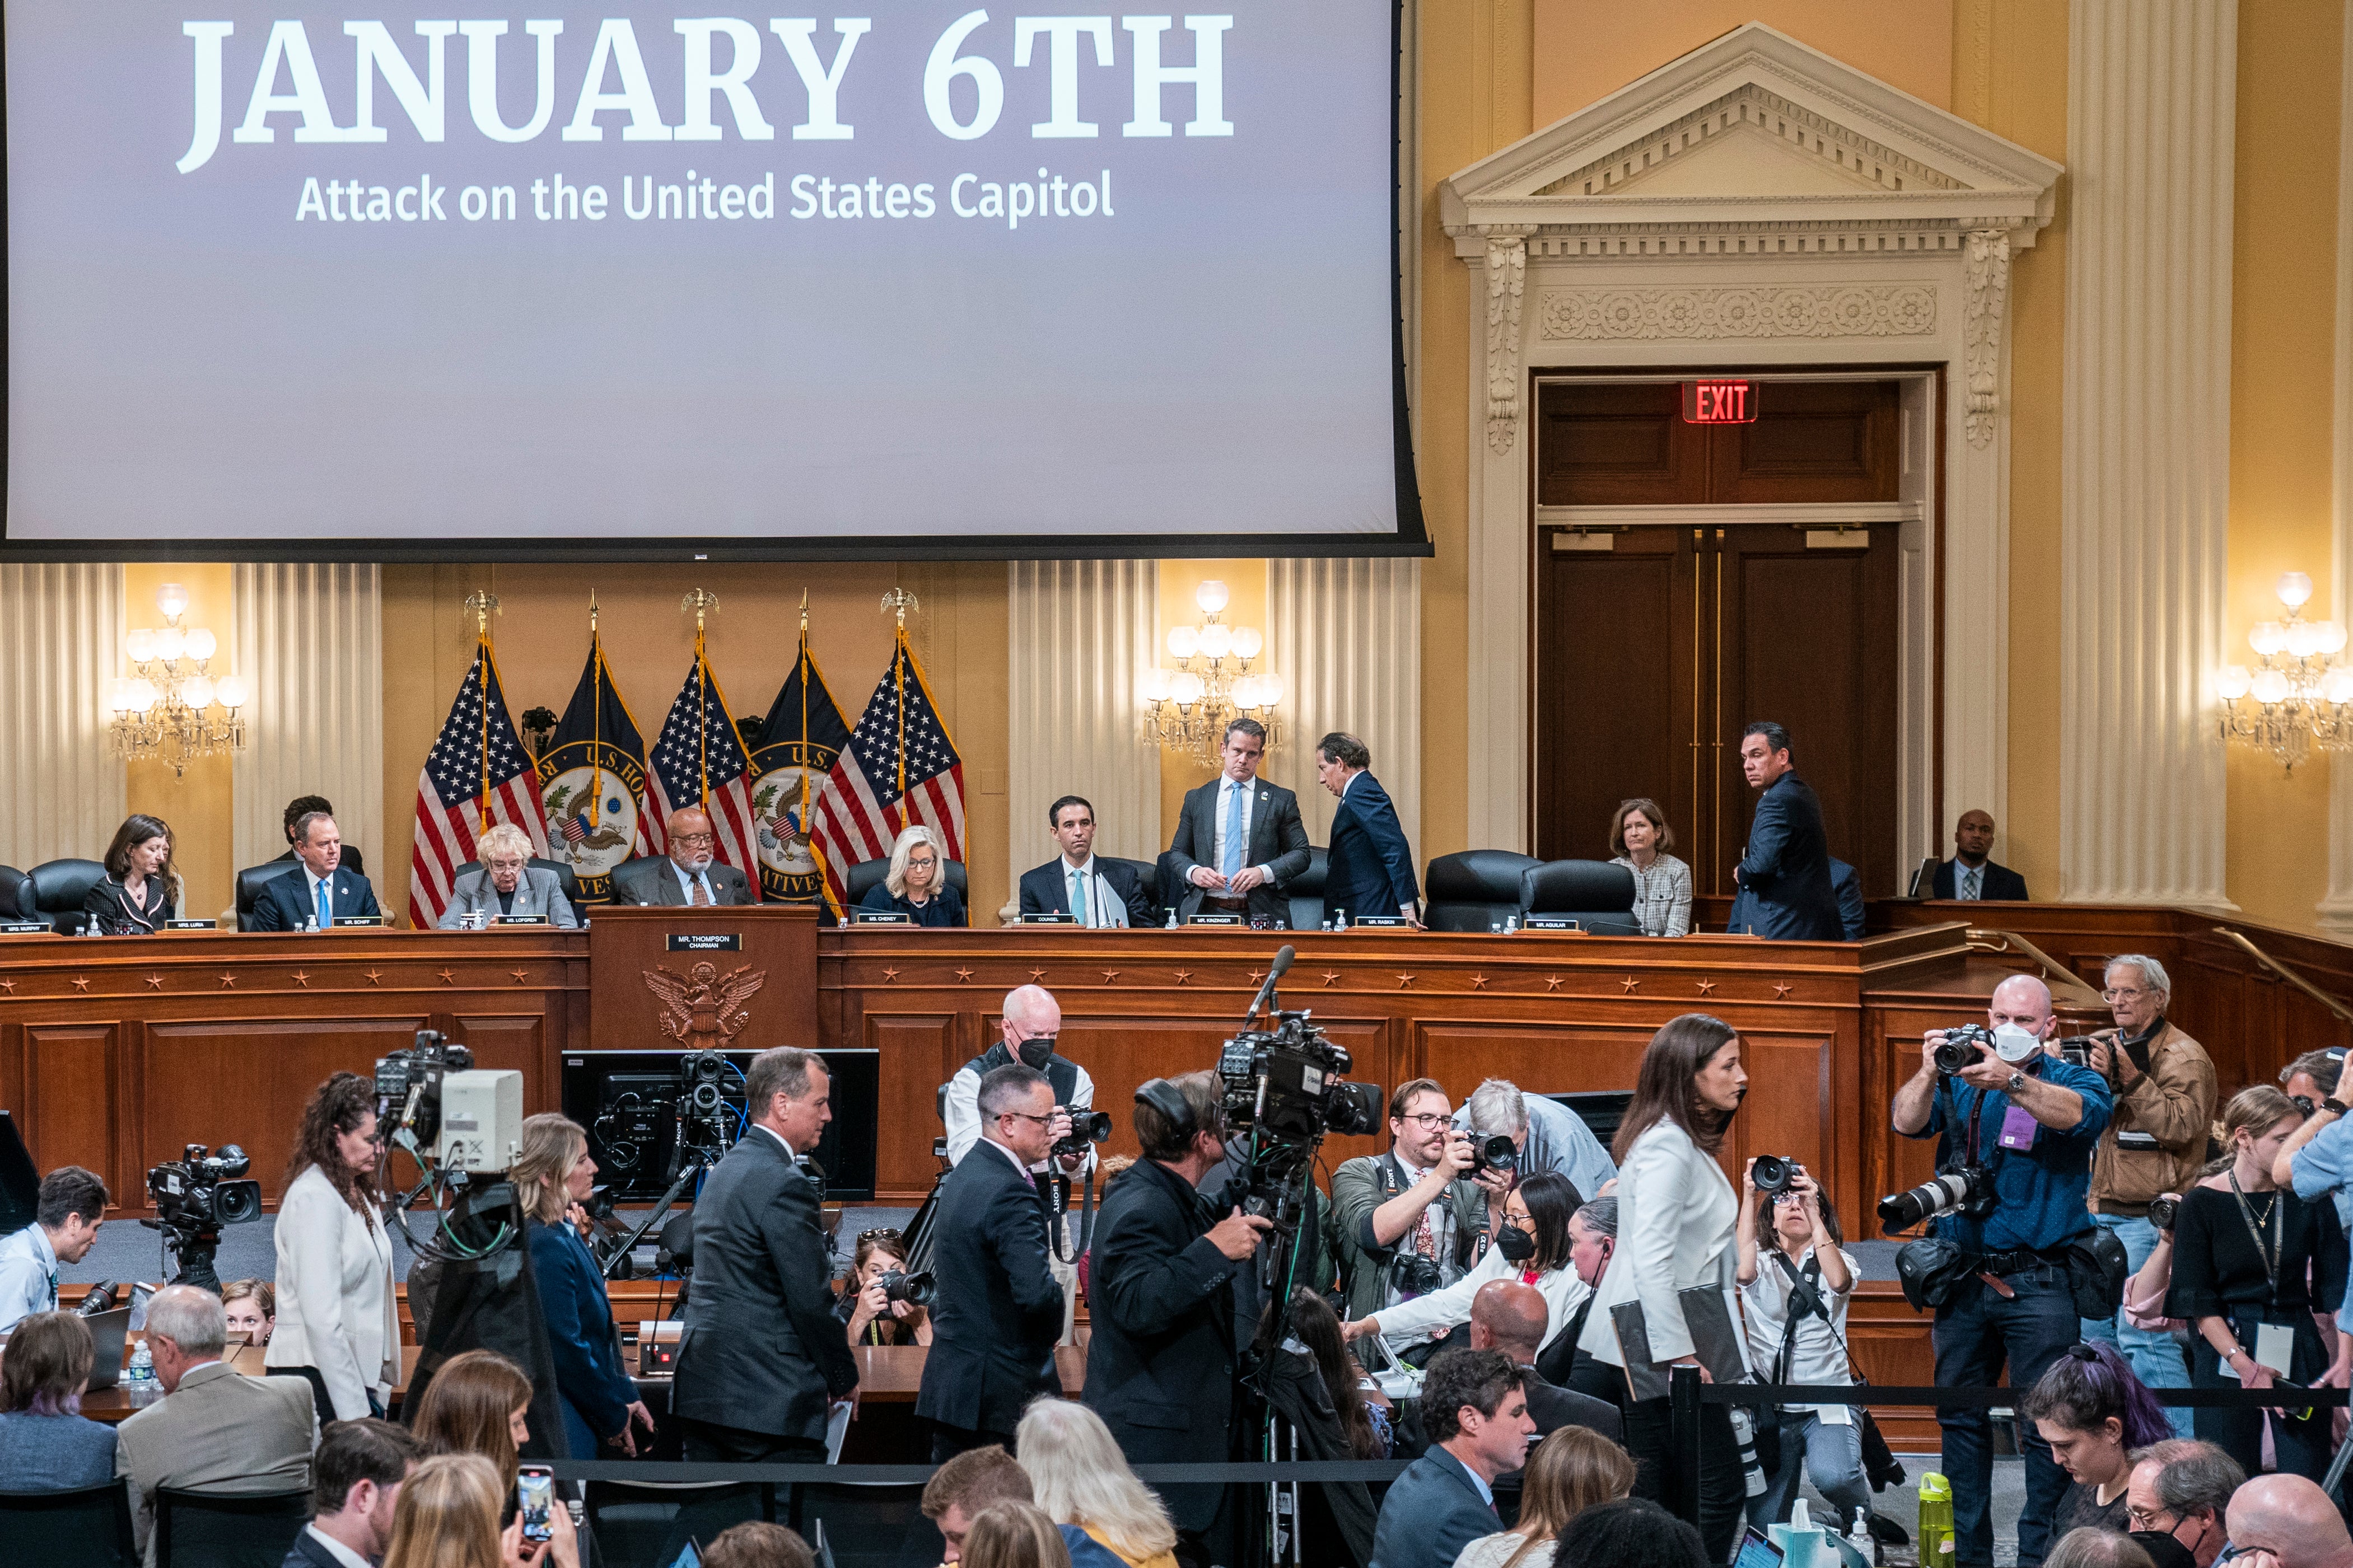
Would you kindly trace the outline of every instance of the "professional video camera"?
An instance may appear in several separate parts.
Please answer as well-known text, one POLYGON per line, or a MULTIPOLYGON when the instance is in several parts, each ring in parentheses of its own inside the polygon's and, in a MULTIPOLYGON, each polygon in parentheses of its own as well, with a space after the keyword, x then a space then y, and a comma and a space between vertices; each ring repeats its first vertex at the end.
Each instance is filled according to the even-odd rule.
POLYGON ((1052 1157, 1060 1158, 1085 1153, 1091 1145, 1108 1142, 1113 1130, 1113 1119, 1109 1111, 1083 1110, 1071 1110, 1071 1132, 1053 1145, 1051 1151, 1052 1157))
MULTIPOLYGON (((609 1167, 620 1174, 657 1178, 669 1184, 649 1212, 633 1228, 610 1230, 591 1246, 602 1269, 611 1278, 628 1278, 634 1248, 704 1171, 718 1164, 736 1141, 746 1116, 741 1071, 721 1051, 699 1050, 683 1054, 670 1080, 639 1081, 607 1100, 591 1129, 609 1167), (657 1175, 647 1158, 657 1149, 665 1122, 671 1132, 668 1162, 657 1175)), ((816 1190, 820 1206, 825 1199, 824 1173, 804 1156, 795 1163, 816 1190)))
POLYGON ((1230 1131, 1250 1135, 1253 1159, 1241 1205, 1245 1212, 1285 1221, 1279 1201, 1326 1134, 1356 1135, 1373 1132, 1381 1125, 1381 1092, 1378 1085, 1338 1081, 1352 1068, 1351 1055, 1311 1024, 1309 1011, 1279 1011, 1273 1031, 1242 1031, 1223 1045, 1219 1065, 1224 1118, 1230 1131))
POLYGON ((1974 1163, 1949 1167, 1914 1189, 1883 1198, 1877 1207, 1883 1226, 1889 1232, 1910 1228, 1929 1220, 1957 1213, 1979 1218, 1992 1212, 1995 1200, 1990 1168, 1974 1163))
POLYGON ((147 1186, 158 1215, 141 1224, 164 1233, 165 1242, 180 1261, 173 1284, 194 1284, 218 1292, 219 1281, 214 1264, 223 1226, 259 1219, 263 1207, 259 1182, 240 1179, 250 1167, 250 1158, 236 1144, 222 1145, 216 1153, 201 1143, 188 1143, 180 1161, 159 1163, 147 1173, 147 1186))
POLYGON ((376 1061, 375 1071, 379 1135, 388 1145, 403 1133, 414 1147, 431 1150, 440 1131, 444 1080, 449 1074, 473 1069, 473 1058, 468 1047, 449 1041, 437 1030, 417 1030, 412 1048, 395 1050, 376 1061))

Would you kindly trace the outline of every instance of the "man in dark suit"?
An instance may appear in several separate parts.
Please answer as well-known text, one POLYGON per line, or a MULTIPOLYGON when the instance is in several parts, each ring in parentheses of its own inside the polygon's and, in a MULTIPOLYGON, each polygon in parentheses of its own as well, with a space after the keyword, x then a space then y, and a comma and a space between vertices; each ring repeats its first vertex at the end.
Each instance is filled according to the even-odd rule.
POLYGON ((1846 862, 1832 857, 1829 861, 1832 891, 1838 911, 1842 939, 1851 942, 1862 941, 1866 933, 1866 909, 1857 869, 1846 862))
POLYGON ((1055 860, 1024 873, 1018 881, 1020 913, 1073 913, 1080 924, 1099 929, 1147 927, 1161 924, 1161 912, 1135 872, 1126 865, 1096 859, 1092 850, 1097 828, 1090 802, 1067 795, 1050 806, 1050 826, 1062 852, 1055 860))
MULTIPOLYGON (((283 830, 290 847, 276 859, 290 863, 299 858, 294 848, 297 826, 304 816, 313 813, 333 816, 334 807, 325 797, 317 795, 298 796, 289 803, 283 814, 283 830)), ((342 867, 356 875, 365 876, 364 859, 358 846, 347 845, 343 847, 342 867)))
POLYGON ((1956 858, 1939 863, 1934 876, 1932 896, 1939 900, 2027 901, 2031 897, 2022 875, 1989 858, 1997 826, 1989 813, 1973 808, 1959 816, 1954 835, 1956 858))
POLYGON ((693 1208, 693 1278, 673 1382, 672 1410, 682 1425, 685 1458, 694 1462, 822 1462, 830 1405, 851 1396, 857 1385, 857 1364, 831 1304, 829 1245, 821 1230, 816 1191, 794 1161, 815 1148, 830 1116, 828 1075, 815 1053, 780 1047, 761 1052, 746 1075, 745 1093, 753 1124, 706 1180, 693 1208))
POLYGON ((314 1514, 285 1557, 282 1568, 347 1568, 351 1555, 371 1563, 380 1562, 388 1547, 398 1494, 408 1472, 424 1455, 407 1429, 376 1418, 358 1418, 327 1425, 312 1459, 314 1514), (338 1546, 349 1556, 337 1555, 338 1546))
POLYGON ((1186 795, 1172 847, 1164 860, 1163 880, 1179 879, 1170 890, 1180 921, 1205 910, 1287 920, 1287 902, 1280 894, 1281 884, 1308 869, 1311 848, 1294 793, 1257 778, 1265 742, 1265 728, 1255 720, 1238 718, 1229 722, 1224 734, 1221 775, 1186 795))
POLYGON ((1398 913, 1418 927, 1419 892, 1411 851, 1391 798, 1369 773, 1370 752, 1360 739, 1335 731, 1319 742, 1317 768, 1320 783, 1341 802, 1331 825, 1324 900, 1327 909, 1345 911, 1349 920, 1398 913))
MULTIPOLYGON (((1542 1293, 1514 1279, 1490 1279, 1473 1296, 1469 1337, 1472 1350, 1500 1350, 1521 1370, 1529 1416, 1535 1426, 1535 1441, 1564 1426, 1582 1426, 1615 1441, 1621 1439, 1622 1422, 1619 1407, 1610 1402, 1548 1383, 1536 1369, 1537 1356, 1549 1325, 1549 1310, 1542 1293)), ((1522 1491, 1522 1472, 1498 1474, 1493 1484, 1495 1508, 1506 1525, 1516 1524, 1522 1491)))
POLYGON ((343 847, 335 819, 322 812, 308 813, 298 825, 295 849, 299 867, 264 885, 252 910, 252 930, 263 931, 294 931, 314 923, 321 930, 331 929, 336 917, 378 916, 382 912, 367 879, 342 868, 343 847))
POLYGON ((1751 722, 1743 732, 1741 758, 1747 784, 1759 792, 1745 857, 1734 871, 1738 887, 1728 928, 1776 940, 1840 941, 1843 936, 1836 897, 1832 889, 1826 836, 1816 795, 1794 773, 1788 732, 1777 722, 1751 722))
POLYGON ((932 1270, 940 1289, 931 1312, 934 1337, 923 1370, 914 1414, 930 1426, 932 1464, 992 1443, 1011 1451, 1021 1412, 1033 1397, 1061 1393, 1053 1355, 1063 1321, 1063 1289, 1050 1270, 1047 1211, 1030 1171, 1070 1130, 1068 1113, 1057 1114, 1054 1088, 1044 1073, 1016 1061, 985 1074, 977 1090, 982 1138, 941 1184, 932 1270))
POLYGON ((628 904, 691 907, 746 905, 754 902, 744 871, 715 860, 715 836, 710 817, 702 808, 690 806, 673 813, 665 825, 669 851, 667 863, 651 858, 632 861, 617 869, 613 879, 616 901, 628 904))
MULTIPOLYGON (((1239 1264, 1252 1257, 1272 1225, 1261 1216, 1208 1214, 1198 1188, 1203 1175, 1226 1159, 1216 1074, 1205 1071, 1149 1082, 1136 1092, 1135 1128, 1142 1157, 1111 1186, 1104 1198, 1093 1245, 1090 1295, 1092 1326, 1083 1400, 1103 1418, 1132 1464, 1224 1461, 1234 1454, 1238 1358, 1235 1287, 1239 1264)), ((1169 1488, 1164 1494, 1185 1562, 1231 1561, 1209 1550, 1224 1489, 1214 1485, 1169 1488)))
POLYGON ((1524 1468, 1528 1441, 1535 1429, 1524 1392, 1525 1374, 1503 1352, 1461 1349, 1443 1352, 1431 1360, 1421 1394, 1422 1421, 1434 1445, 1391 1485, 1380 1508, 1370 1568, 1451 1568, 1466 1544, 1503 1528, 1492 1500, 1494 1478, 1524 1468))

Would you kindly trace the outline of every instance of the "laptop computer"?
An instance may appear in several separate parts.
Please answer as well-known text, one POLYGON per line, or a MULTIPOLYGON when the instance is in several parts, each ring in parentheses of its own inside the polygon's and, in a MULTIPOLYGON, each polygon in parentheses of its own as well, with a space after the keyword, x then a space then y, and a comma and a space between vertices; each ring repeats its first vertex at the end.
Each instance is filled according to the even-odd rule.
POLYGON ((124 1347, 132 1310, 126 1306, 94 1314, 87 1320, 94 1342, 94 1355, 88 1387, 91 1392, 117 1386, 122 1372, 124 1347))

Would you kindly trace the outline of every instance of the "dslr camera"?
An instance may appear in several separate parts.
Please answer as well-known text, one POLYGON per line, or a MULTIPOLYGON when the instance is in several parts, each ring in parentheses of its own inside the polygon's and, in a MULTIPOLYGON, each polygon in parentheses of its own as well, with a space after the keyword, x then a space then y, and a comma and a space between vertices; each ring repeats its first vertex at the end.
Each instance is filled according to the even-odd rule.
POLYGON ((1756 1191, 1769 1202, 1775 1201, 1789 1190, 1795 1178, 1797 1168, 1794 1163, 1784 1157, 1770 1155, 1759 1155, 1755 1158, 1749 1171, 1749 1179, 1756 1191))
POLYGON ((909 1274, 898 1269, 890 1269, 877 1277, 875 1283, 883 1289, 887 1301, 904 1302, 913 1307, 927 1309, 936 1300, 936 1284, 934 1275, 929 1271, 909 1274))
POLYGON ((157 1164, 147 1173, 147 1184, 162 1226, 190 1233, 217 1230, 218 1226, 258 1219, 263 1207, 260 1184, 255 1180, 235 1180, 249 1170, 250 1159, 237 1144, 222 1145, 216 1154, 200 1142, 185 1145, 182 1160, 157 1164))
POLYGON ((1409 1250, 1399 1253, 1392 1262, 1390 1282, 1393 1298, 1399 1300, 1433 1293, 1444 1285, 1443 1273, 1437 1261, 1409 1250))
POLYGON ((1507 1135, 1490 1135, 1481 1141, 1477 1148, 1477 1170, 1482 1172, 1491 1171, 1512 1174, 1517 1173, 1519 1153, 1516 1142, 1507 1135))
POLYGON ((1992 1032, 1982 1025, 1966 1024, 1947 1030, 1945 1040, 1935 1049, 1934 1059, 1937 1073, 1946 1078, 1954 1077, 1979 1058, 1979 1047, 1991 1050, 1994 1045, 1992 1032))
POLYGON ((1067 1110, 1071 1121, 1071 1132, 1053 1144, 1050 1154, 1056 1159, 1085 1153, 1090 1147, 1108 1141, 1113 1130, 1113 1118, 1108 1111, 1082 1109, 1067 1110))
POLYGON ((2173 1231, 2178 1215, 2179 1198, 2159 1194, 2149 1202, 2147 1217, 2153 1227, 2163 1232, 2169 1233, 2173 1231))

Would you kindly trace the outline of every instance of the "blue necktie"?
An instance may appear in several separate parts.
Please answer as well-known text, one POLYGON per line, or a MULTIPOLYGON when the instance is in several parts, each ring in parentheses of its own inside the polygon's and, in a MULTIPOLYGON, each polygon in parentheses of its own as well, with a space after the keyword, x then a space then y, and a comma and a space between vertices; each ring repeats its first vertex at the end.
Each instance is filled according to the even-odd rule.
POLYGON ((1966 873, 1965 887, 1959 897, 1965 900, 1978 900, 1981 898, 1982 868, 1972 868, 1966 873))
POLYGON ((1245 847, 1242 816, 1244 784, 1230 782, 1226 785, 1228 799, 1226 845, 1220 870, 1229 879, 1238 875, 1243 865, 1245 847))
POLYGON ((1086 877, 1083 870, 1074 868, 1071 872, 1075 892, 1073 911, 1082 926, 1092 926, 1092 922, 1089 907, 1086 877))
POLYGON ((328 882, 322 879, 316 884, 318 905, 318 927, 322 930, 331 929, 332 924, 328 882))

